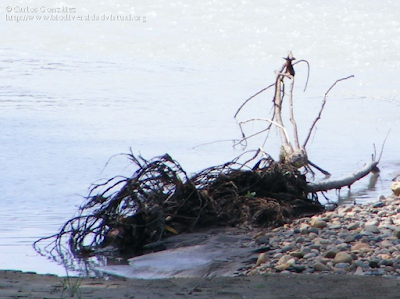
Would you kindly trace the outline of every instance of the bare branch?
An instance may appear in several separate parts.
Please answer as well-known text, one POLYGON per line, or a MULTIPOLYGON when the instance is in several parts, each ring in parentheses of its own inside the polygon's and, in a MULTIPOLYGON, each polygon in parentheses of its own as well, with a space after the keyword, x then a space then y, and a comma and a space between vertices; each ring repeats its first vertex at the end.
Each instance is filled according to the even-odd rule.
POLYGON ((309 78, 310 72, 310 66, 308 61, 306 60, 300 60, 292 64, 295 65, 301 62, 305 62, 307 65, 308 69, 306 82, 303 92, 305 92, 308 85, 309 78))
POLYGON ((249 98, 241 105, 237 111, 234 116, 234 118, 236 118, 238 114, 245 105, 253 98, 259 94, 275 85, 274 83, 261 90, 249 98))
POLYGON ((284 127, 282 118, 281 113, 282 108, 283 94, 281 97, 281 87, 283 83, 283 79, 281 75, 279 74, 278 73, 276 80, 275 90, 274 103, 274 118, 279 129, 281 140, 282 145, 286 150, 286 151, 289 155, 292 151, 292 149, 289 143, 289 139, 286 131, 284 127))
POLYGON ((300 148, 297 126, 296 122, 294 118, 293 99, 294 78, 294 76, 292 76, 291 81, 289 92, 289 96, 290 114, 290 120, 293 126, 293 131, 294 143, 297 150, 301 149, 300 148))
MULTIPOLYGON (((290 139, 288 135, 287 131, 283 126, 276 122, 270 119, 258 118, 252 118, 254 119, 247 120, 239 123, 240 128, 242 129, 241 125, 253 121, 266 121, 270 123, 275 125, 282 130, 287 140, 288 144, 290 144, 290 139)), ((247 139, 258 134, 267 130, 268 129, 265 129, 261 131, 248 137, 244 137, 247 139)), ((244 136, 243 131, 242 131, 242 135, 244 136)))
MULTIPOLYGON (((238 140, 233 146, 235 147, 236 145, 240 144, 244 141, 248 141, 246 140, 249 139, 262 133, 268 131, 271 127, 272 124, 270 124, 267 128, 257 132, 253 134, 246 137, 241 127, 240 127, 242 134, 242 139, 238 140)), ((247 145, 246 143, 245 148, 247 145)))
POLYGON ((312 132, 318 120, 321 118, 322 112, 326 103, 327 96, 330 91, 338 82, 349 79, 354 77, 354 75, 353 75, 340 79, 336 80, 334 84, 332 85, 331 86, 325 94, 324 97, 320 111, 317 117, 314 121, 310 129, 306 139, 303 145, 303 148, 305 148, 308 142, 312 132))
POLYGON ((290 155, 295 151, 290 143, 287 132, 284 128, 282 117, 282 106, 283 98, 285 94, 284 89, 285 88, 284 81, 284 77, 293 78, 295 74, 295 72, 292 65, 292 61, 295 60, 291 51, 289 51, 288 55, 285 59, 286 61, 284 65, 282 66, 281 70, 276 72, 275 90, 275 94, 273 99, 274 107, 274 118, 277 124, 279 124, 278 128, 279 134, 281 138, 282 148, 284 149, 285 155, 290 155))
POLYGON ((380 155, 378 159, 378 163, 379 162, 382 156, 385 144, 388 137, 390 133, 391 129, 390 129, 387 134, 382 145, 380 155))
POLYGON ((339 179, 331 179, 322 181, 318 183, 309 183, 308 188, 309 192, 316 192, 325 191, 333 189, 339 189, 346 186, 351 186, 353 183, 369 174, 370 172, 374 170, 379 162, 377 161, 372 161, 367 163, 363 168, 350 175, 343 177, 339 179))
POLYGON ((309 160, 308 159, 308 164, 320 171, 321 173, 328 177, 332 176, 331 175, 329 172, 321 168, 309 160))
POLYGON ((236 139, 224 139, 222 140, 218 140, 204 143, 193 146, 192 149, 195 149, 200 147, 214 144, 218 143, 227 142, 235 142, 238 140, 236 139))

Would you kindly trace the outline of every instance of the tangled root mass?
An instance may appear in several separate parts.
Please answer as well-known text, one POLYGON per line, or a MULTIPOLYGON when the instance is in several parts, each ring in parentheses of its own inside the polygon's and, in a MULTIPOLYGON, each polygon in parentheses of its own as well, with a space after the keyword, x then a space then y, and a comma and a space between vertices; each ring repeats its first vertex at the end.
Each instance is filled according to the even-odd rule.
POLYGON ((79 209, 78 216, 68 220, 57 234, 37 241, 52 240, 46 251, 60 250, 66 242, 70 251, 76 256, 90 255, 98 249, 111 246, 120 252, 134 255, 142 253, 145 246, 159 241, 168 236, 201 227, 214 226, 236 226, 240 225, 255 226, 278 226, 299 217, 312 215, 323 210, 315 194, 309 194, 305 176, 296 169, 288 165, 275 162, 269 158, 262 159, 252 168, 234 161, 218 166, 208 168, 190 177, 186 173, 179 164, 167 154, 149 160, 130 154, 130 158, 137 168, 132 177, 115 177, 104 183, 93 186, 85 202, 79 209))

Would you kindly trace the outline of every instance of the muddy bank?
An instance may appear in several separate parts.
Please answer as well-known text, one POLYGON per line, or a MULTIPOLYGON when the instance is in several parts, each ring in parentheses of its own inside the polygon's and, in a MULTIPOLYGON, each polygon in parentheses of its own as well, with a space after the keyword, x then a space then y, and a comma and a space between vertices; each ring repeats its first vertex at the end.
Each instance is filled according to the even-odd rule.
MULTIPOLYGON (((271 274, 266 276, 218 278, 209 279, 203 278, 150 280, 136 280, 114 279, 106 280, 98 278, 94 279, 86 278, 81 281, 77 290, 82 298, 208 298, 319 298, 398 298, 398 292, 400 285, 400 280, 377 277, 369 277, 330 275, 271 274)), ((26 298, 79 298, 78 294, 71 297, 68 289, 63 291, 63 283, 64 279, 56 276, 31 274, 14 271, 0 271, 0 298, 13 298, 17 297, 26 298)))

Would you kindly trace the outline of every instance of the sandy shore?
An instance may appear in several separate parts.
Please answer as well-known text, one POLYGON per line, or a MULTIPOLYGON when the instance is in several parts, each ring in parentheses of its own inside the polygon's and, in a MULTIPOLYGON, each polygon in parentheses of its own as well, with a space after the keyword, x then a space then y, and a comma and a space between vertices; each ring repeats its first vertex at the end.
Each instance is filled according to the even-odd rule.
POLYGON ((70 284, 68 286, 68 279, 50 275, 42 275, 12 271, 0 271, 0 298, 145 298, 269 298, 355 298, 400 298, 400 280, 380 277, 364 277, 349 275, 322 275, 272 274, 264 276, 221 278, 206 279, 204 278, 186 279, 140 280, 112 279, 108 280, 87 278, 79 281, 75 295, 71 296, 77 278, 69 278, 70 284))

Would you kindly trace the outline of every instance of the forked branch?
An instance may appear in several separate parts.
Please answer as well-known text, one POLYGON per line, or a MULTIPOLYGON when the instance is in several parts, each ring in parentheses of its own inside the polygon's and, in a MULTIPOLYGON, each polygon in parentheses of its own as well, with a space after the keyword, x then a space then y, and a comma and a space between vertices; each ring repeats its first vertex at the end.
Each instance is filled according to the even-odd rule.
POLYGON ((324 108, 326 103, 327 97, 328 94, 331 90, 338 82, 346 80, 355 76, 353 75, 340 79, 336 80, 334 84, 328 89, 324 96, 323 102, 322 103, 321 108, 317 117, 314 121, 310 128, 309 132, 307 136, 303 145, 304 149, 305 148, 308 142, 314 128, 316 124, 320 119, 324 108))

